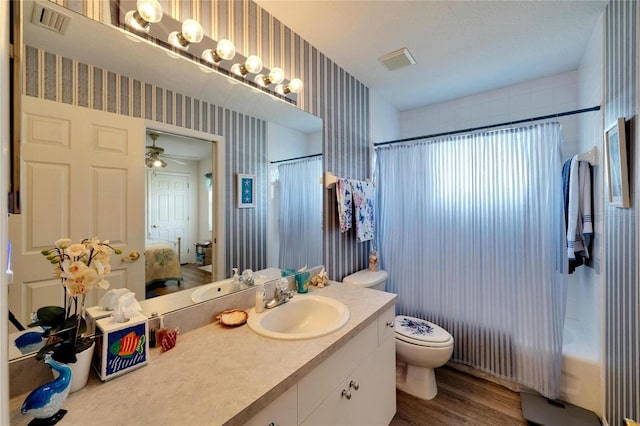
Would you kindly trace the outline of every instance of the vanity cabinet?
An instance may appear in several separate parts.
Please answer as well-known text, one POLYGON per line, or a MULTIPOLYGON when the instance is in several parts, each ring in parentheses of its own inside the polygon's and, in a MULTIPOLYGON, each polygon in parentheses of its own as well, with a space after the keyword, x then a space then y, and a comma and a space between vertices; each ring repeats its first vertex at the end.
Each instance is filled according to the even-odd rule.
POLYGON ((396 412, 395 375, 395 342, 392 326, 393 322, 387 324, 389 317, 393 318, 395 310, 392 306, 344 346, 337 351, 298 383, 299 402, 298 413, 299 424, 307 425, 388 425, 396 412), (330 381, 336 377, 335 370, 343 372, 339 380, 330 381), (318 393, 326 392, 327 387, 329 390, 318 399, 318 393), (316 399, 311 400, 308 395, 316 399), (317 389, 316 393, 310 390, 317 389))
POLYGON ((278 398, 250 420, 246 425, 260 426, 313 425, 388 425, 396 412, 395 373, 395 340, 392 326, 396 308, 392 306, 340 348, 278 398))

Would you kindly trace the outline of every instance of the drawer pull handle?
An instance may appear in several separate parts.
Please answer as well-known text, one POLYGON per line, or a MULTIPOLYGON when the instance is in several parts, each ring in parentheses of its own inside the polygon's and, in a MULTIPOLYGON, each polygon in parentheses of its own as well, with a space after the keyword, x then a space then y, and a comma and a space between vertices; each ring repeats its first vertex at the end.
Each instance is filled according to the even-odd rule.
POLYGON ((350 391, 343 389, 341 395, 341 396, 346 397, 347 400, 349 400, 351 399, 351 395, 350 391))
POLYGON ((352 380, 349 384, 349 387, 352 388, 357 391, 359 390, 359 384, 356 382, 352 380))
POLYGON ((388 327, 393 328, 394 326, 394 322, 392 321, 387 321, 386 324, 388 327))

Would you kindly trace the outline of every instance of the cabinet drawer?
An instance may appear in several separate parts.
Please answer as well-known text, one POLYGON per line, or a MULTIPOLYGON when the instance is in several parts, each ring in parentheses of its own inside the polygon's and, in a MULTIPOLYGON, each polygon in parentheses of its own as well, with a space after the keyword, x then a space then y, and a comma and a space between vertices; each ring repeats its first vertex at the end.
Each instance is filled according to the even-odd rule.
POLYGON ((386 342, 387 339, 395 339, 395 330, 394 326, 395 318, 395 304, 381 314, 378 318, 378 345, 381 345, 386 342))
POLYGON ((326 397, 329 393, 333 391, 357 365, 376 349, 377 345, 378 324, 375 320, 343 346, 331 355, 318 366, 298 382, 298 422, 302 423, 326 397))

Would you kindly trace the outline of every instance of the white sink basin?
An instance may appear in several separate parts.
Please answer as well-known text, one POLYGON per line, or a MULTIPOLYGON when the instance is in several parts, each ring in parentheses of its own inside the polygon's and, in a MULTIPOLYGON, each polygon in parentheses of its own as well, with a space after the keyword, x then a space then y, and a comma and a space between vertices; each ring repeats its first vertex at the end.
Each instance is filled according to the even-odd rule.
POLYGON ((288 302, 272 309, 267 309, 262 313, 255 313, 254 308, 250 311, 247 323, 252 330, 258 334, 275 339, 292 340, 311 339, 329 334, 343 327, 349 319, 350 313, 348 309, 343 303, 327 297, 311 295, 296 295, 288 302))

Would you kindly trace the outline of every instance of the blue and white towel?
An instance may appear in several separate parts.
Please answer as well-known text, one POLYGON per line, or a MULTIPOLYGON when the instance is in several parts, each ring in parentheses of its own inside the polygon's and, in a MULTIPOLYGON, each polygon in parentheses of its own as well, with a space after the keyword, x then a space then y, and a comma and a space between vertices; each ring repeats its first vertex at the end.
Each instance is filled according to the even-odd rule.
POLYGON ((591 176, 589 162, 579 161, 574 156, 571 161, 569 177, 567 215, 567 249, 568 259, 572 260, 576 260, 576 253, 581 253, 582 257, 589 258, 588 245, 593 232, 593 227, 591 205, 591 176))
POLYGON ((374 200, 375 190, 374 186, 371 182, 350 180, 353 196, 353 200, 356 211, 356 234, 358 243, 374 239, 374 200))
POLYGON ((336 185, 336 191, 338 210, 340 232, 344 233, 351 228, 353 220, 353 204, 351 183, 346 179, 338 178, 336 185))

